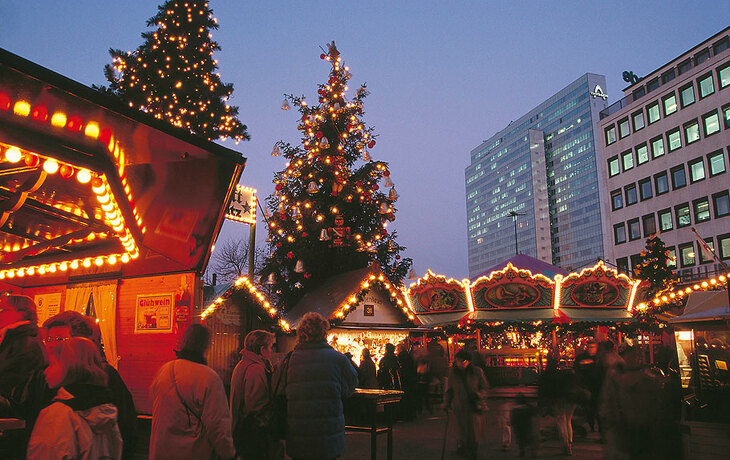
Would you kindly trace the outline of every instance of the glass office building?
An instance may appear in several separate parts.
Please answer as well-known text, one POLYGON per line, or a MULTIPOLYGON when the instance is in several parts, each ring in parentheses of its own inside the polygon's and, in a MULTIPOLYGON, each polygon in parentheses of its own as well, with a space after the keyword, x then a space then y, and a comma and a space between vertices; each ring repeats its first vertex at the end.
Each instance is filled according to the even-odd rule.
POLYGON ((577 269, 604 257, 599 194, 596 147, 599 112, 607 107, 604 76, 587 73, 518 119, 471 151, 471 164, 465 169, 469 272, 472 278, 515 254, 515 217, 517 222, 517 246, 519 252, 565 268, 577 269))

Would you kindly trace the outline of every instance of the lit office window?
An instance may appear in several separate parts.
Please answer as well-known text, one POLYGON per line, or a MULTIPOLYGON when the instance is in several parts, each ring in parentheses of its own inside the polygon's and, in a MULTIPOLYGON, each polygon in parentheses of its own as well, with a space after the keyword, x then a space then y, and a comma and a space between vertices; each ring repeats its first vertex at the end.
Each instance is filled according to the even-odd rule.
POLYGON ((641 129, 645 126, 644 115, 643 111, 640 111, 633 114, 632 113, 633 127, 634 131, 637 131, 641 129))
POLYGON ((725 172, 726 168, 725 163, 724 154, 723 150, 718 150, 707 155, 709 171, 711 177, 725 172))
POLYGON ((678 149, 682 147, 681 141, 681 137, 680 133, 679 128, 675 128, 675 129, 667 133, 667 138, 668 148, 670 152, 678 149))
POLYGON ((609 173, 609 177, 612 177, 618 175, 620 171, 620 165, 618 156, 616 156, 609 159, 608 160, 609 173))
POLYGON ((704 132, 706 137, 720 131, 719 117, 716 111, 703 115, 703 126, 704 132))
POLYGON ((689 85, 684 87, 680 89, 680 93, 681 107, 684 108, 690 105, 695 102, 694 88, 691 82, 689 85))
POLYGON ((675 212, 677 225, 677 229, 691 225, 691 221, 690 208, 688 203, 684 203, 675 207, 675 212))
POLYGON ((685 136, 685 140, 687 145, 697 141, 700 139, 699 123, 695 120, 684 126, 685 136))
POLYGON ((690 183, 694 183, 705 179, 704 163, 702 158, 699 158, 688 163, 690 176, 690 183))
POLYGON ((616 127, 613 125, 608 128, 607 128, 605 132, 606 136, 606 145, 610 145, 616 141, 616 127))
POLYGON ((730 106, 722 107, 722 111, 725 129, 730 129, 730 106))
POLYGON ((714 93, 713 75, 710 73, 698 79, 698 86, 700 100, 714 93))
POLYGON ((649 161, 649 156, 648 149, 646 144, 642 144, 642 145, 636 147, 636 154, 637 162, 639 165, 645 163, 649 161))
POLYGON ((664 115, 667 116, 672 114, 677 111, 677 105, 676 96, 673 92, 670 95, 666 96, 662 99, 664 108, 664 115))
POLYGON ((658 216, 660 228, 661 231, 666 231, 673 230, 673 222, 671 209, 665 209, 658 212, 658 216))
POLYGON ((634 167, 634 163, 633 152, 629 150, 625 152, 621 153, 623 170, 626 171, 631 169, 634 167))
POLYGON ((672 268, 676 268, 677 264, 677 256, 675 247, 672 246, 667 249, 667 251, 669 255, 666 262, 667 267, 672 268))
POLYGON ((718 70, 718 76, 719 88, 722 89, 730 85, 730 64, 726 64, 726 65, 718 70))
POLYGON ((619 138, 623 138, 627 137, 630 133, 630 130, 629 119, 627 118, 624 119, 619 121, 619 138))
POLYGON ((695 254, 694 247, 693 243, 687 243, 679 245, 680 258, 681 266, 684 267, 691 266, 695 264, 695 254))
POLYGON ((721 259, 730 259, 730 234, 725 234, 723 235, 718 235, 718 239, 719 255, 721 259))
POLYGON ((660 111, 658 102, 655 102, 647 107, 647 113, 648 123, 651 124, 659 120, 660 118, 660 111))
POLYGON ((664 155, 665 151, 664 146, 664 142, 662 137, 659 137, 652 140, 651 141, 652 158, 656 158, 664 155))
POLYGON ((708 198, 704 197, 693 201, 694 214, 696 223, 703 222, 710 220, 710 210, 708 198))
MULTIPOLYGON (((705 251, 700 249, 699 253, 700 263, 708 263, 714 260, 712 254, 705 254, 705 251)), ((715 251, 714 242, 712 237, 708 238, 703 239, 707 245, 713 253, 715 251)))
POLYGON ((612 211, 613 210, 615 210, 623 208, 623 197, 621 189, 611 192, 612 211))

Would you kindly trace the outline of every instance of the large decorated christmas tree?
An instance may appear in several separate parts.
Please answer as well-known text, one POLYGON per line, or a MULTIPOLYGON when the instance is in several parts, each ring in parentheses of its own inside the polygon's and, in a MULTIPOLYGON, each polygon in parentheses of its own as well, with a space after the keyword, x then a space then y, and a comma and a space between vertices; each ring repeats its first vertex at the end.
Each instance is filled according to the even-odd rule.
POLYGON ((390 232, 387 227, 395 219, 397 194, 391 180, 387 163, 373 160, 370 153, 376 142, 373 129, 365 125, 363 103, 368 93, 363 84, 352 99, 347 99, 347 82, 352 77, 333 42, 320 57, 332 66, 327 82, 318 86, 318 104, 308 104, 304 97, 287 95, 282 108, 289 109, 289 101, 299 112, 298 129, 301 133, 301 144, 294 145, 281 141, 276 144, 272 155, 282 154, 288 161, 286 168, 275 174, 275 192, 266 199, 271 252, 261 272, 262 278, 278 296, 280 307, 289 308, 304 294, 318 287, 331 276, 376 262, 394 285, 401 284, 413 262, 408 258, 401 258, 400 252, 405 249, 396 242, 396 232, 390 232))
POLYGON ((170 0, 158 7, 159 13, 147 21, 147 27, 154 26, 154 30, 142 33, 144 43, 131 53, 110 49, 113 63, 105 66, 105 75, 110 84, 107 91, 116 95, 129 105, 210 140, 230 137, 237 141, 250 138, 245 127, 237 118, 238 108, 227 104, 233 90, 233 85, 222 83, 217 68, 217 62, 213 57, 213 52, 221 49, 212 39, 211 30, 217 29, 218 25, 207 2, 198 0, 170 0))
POLYGON ((638 263, 634 269, 634 273, 637 279, 642 280, 642 286, 644 289, 644 300, 652 300, 655 296, 671 289, 676 282, 676 275, 669 265, 671 258, 669 251, 659 236, 655 234, 651 236, 647 239, 645 249, 641 252, 638 263))

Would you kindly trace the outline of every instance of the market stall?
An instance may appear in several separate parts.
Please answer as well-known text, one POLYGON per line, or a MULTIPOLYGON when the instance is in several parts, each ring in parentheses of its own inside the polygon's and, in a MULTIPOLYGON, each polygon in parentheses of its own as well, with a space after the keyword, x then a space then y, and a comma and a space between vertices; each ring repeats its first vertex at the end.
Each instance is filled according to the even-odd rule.
POLYGON ((202 291, 199 277, 209 259, 213 242, 221 227, 227 205, 246 163, 239 153, 207 141, 123 105, 115 99, 0 49, 0 289, 30 296, 38 305, 39 322, 63 310, 74 310, 95 317, 99 322, 107 361, 117 368, 133 393, 138 410, 149 413, 148 386, 160 365, 171 359, 181 333, 200 313, 202 291))

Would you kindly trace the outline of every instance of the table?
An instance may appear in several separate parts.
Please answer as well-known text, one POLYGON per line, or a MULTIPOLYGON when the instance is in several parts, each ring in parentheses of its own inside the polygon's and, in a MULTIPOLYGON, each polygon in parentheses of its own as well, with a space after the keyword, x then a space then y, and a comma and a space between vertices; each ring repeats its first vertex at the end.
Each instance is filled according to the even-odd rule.
POLYGON ((387 433, 387 459, 392 460, 392 446, 393 438, 392 434, 393 422, 392 410, 386 410, 387 405, 391 407, 399 402, 403 396, 403 391, 393 390, 360 389, 358 388, 350 399, 348 404, 352 407, 360 407, 365 409, 365 413, 368 418, 368 426, 347 425, 346 430, 371 433, 371 460, 376 460, 377 452, 377 435, 387 433), (378 426, 378 413, 384 413, 386 426, 382 427, 378 426))
POLYGON ((11 430, 16 430, 25 428, 25 421, 20 419, 10 418, 2 418, 0 421, 0 432, 11 430))

